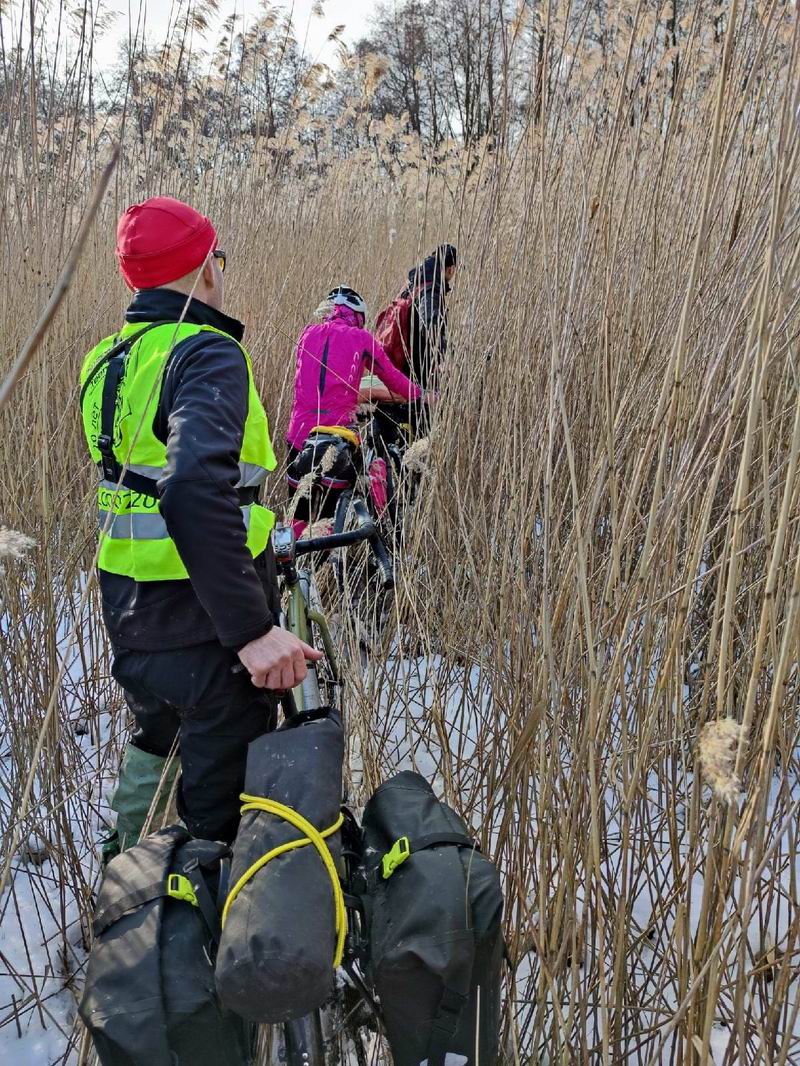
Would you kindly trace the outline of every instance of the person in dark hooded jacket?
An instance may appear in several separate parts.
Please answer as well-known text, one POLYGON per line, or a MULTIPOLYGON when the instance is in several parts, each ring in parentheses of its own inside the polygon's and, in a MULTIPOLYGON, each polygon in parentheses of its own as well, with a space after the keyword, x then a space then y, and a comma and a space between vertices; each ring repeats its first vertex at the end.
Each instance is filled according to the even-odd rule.
MULTIPOLYGON (((448 348, 447 301, 457 269, 458 259, 456 246, 443 243, 420 264, 409 271, 407 291, 414 293, 409 323, 408 350, 408 366, 404 369, 412 381, 428 394, 435 394, 441 383, 441 367, 448 348)), ((415 435, 424 435, 428 429, 429 408, 413 404, 402 404, 385 400, 381 397, 376 408, 373 424, 379 449, 383 450, 390 444, 408 444, 407 427, 412 428, 415 435)))
POLYGON ((440 367, 447 351, 447 299, 456 273, 458 261, 455 245, 442 244, 420 264, 411 270, 408 275, 409 287, 417 294, 413 302, 410 323, 409 347, 412 378, 424 389, 436 389, 438 382, 440 367))

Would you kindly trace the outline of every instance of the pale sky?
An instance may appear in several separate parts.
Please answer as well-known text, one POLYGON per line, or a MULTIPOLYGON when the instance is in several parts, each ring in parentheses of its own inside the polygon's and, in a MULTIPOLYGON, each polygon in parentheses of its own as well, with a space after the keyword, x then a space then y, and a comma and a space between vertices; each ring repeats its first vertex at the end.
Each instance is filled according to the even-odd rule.
MULTIPOLYGON (((337 25, 345 25, 344 40, 351 43, 364 33, 368 15, 375 5, 368 0, 323 0, 324 15, 321 19, 312 15, 312 0, 278 0, 274 6, 292 9, 296 37, 308 56, 315 61, 334 62, 336 47, 328 43, 327 38, 337 25)), ((113 58, 118 41, 127 33, 129 18, 136 26, 140 8, 144 10, 147 37, 156 42, 162 39, 176 8, 171 0, 106 0, 107 7, 120 13, 114 28, 102 46, 109 59, 113 58)), ((262 7, 257 0, 220 0, 220 23, 235 10, 247 22, 256 17, 262 7)), ((102 63, 105 56, 98 55, 102 63)), ((208 40, 215 39, 211 33, 208 40)))
MULTIPOLYGON (((366 32, 368 16, 375 6, 373 0, 322 0, 324 14, 322 18, 312 15, 313 0, 275 0, 274 7, 292 8, 296 38, 309 58, 335 64, 336 50, 327 39, 336 26, 344 25, 343 40, 351 44, 366 32)), ((112 27, 97 44, 95 52, 96 60, 100 66, 106 66, 116 58, 120 41, 128 35, 129 23, 136 27, 143 10, 147 37, 151 43, 159 43, 164 37, 166 29, 175 16, 176 4, 171 0, 93 0, 92 5, 96 10, 117 12, 117 17, 112 27)), ((220 23, 235 10, 248 23, 260 12, 260 0, 220 0, 220 23)), ((58 21, 59 0, 36 0, 37 21, 44 19, 46 25, 55 34, 58 21)), ((15 1, 3 21, 13 19, 19 26, 20 0, 15 1)), ((214 42, 217 36, 215 26, 208 36, 208 42, 214 42)))

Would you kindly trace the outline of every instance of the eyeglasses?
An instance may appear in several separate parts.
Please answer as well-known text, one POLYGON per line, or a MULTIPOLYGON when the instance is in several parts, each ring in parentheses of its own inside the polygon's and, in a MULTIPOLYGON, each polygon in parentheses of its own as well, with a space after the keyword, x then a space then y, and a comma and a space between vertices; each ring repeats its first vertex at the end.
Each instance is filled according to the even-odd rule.
POLYGON ((221 272, 225 273, 226 263, 226 254, 223 250, 217 249, 212 254, 213 257, 216 258, 219 264, 221 272))

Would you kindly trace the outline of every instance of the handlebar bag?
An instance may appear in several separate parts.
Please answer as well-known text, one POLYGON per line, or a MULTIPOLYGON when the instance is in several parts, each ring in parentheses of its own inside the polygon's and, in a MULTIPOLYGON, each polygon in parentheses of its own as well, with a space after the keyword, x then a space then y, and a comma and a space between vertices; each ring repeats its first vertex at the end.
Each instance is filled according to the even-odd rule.
POLYGON ((248 748, 243 813, 233 851, 231 881, 216 968, 217 987, 224 1006, 253 1022, 276 1023, 298 1018, 323 1005, 333 991, 334 975, 342 953, 346 920, 338 872, 341 855, 343 733, 340 719, 334 711, 322 710, 296 716, 279 729, 254 740, 248 748))

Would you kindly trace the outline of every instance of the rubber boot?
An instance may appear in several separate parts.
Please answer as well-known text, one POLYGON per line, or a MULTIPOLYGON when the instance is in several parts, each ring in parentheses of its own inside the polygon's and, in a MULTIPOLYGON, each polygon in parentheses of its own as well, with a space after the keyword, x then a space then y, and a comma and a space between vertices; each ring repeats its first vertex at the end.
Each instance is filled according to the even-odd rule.
MULTIPOLYGON (((158 827, 166 809, 180 765, 179 758, 173 758, 165 774, 167 759, 147 753, 130 744, 126 748, 120 769, 118 786, 110 805, 117 813, 116 833, 120 852, 137 843, 147 820, 153 800, 160 786, 160 791, 151 823, 158 827)), ((104 857, 112 845, 109 841, 104 844, 104 857)))

